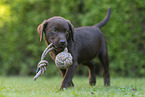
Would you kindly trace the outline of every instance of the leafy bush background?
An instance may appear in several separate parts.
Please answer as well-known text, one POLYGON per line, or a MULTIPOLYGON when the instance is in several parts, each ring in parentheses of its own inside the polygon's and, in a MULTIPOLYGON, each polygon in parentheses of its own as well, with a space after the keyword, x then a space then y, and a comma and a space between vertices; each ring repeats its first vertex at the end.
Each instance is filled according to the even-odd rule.
MULTIPOLYGON (((39 37, 37 33, 37 28, 40 23, 44 20, 54 16, 61 16, 71 21, 74 27, 86 26, 90 26, 95 24, 101 21, 105 17, 108 7, 110 6, 112 10, 112 14, 111 19, 102 29, 107 41, 110 61, 110 68, 111 76, 116 76, 145 77, 145 8, 144 3, 145 5, 145 0, 114 0, 116 1, 110 0, 69 0, 71 1, 65 0, 1 0, 0 3, 0 75, 30 75, 35 74, 36 66, 40 59, 42 53, 46 46, 44 40, 41 44, 39 41, 39 37)), ((46 75, 50 76, 59 74, 59 72, 51 58, 50 58, 48 54, 47 58, 50 64, 47 71, 46 75)), ((88 75, 88 71, 86 67, 79 66, 77 73, 78 74, 88 75)), ((96 69, 98 74, 102 76, 101 70, 101 66, 97 64, 96 69)), ((94 60, 98 63, 97 59, 94 60)))

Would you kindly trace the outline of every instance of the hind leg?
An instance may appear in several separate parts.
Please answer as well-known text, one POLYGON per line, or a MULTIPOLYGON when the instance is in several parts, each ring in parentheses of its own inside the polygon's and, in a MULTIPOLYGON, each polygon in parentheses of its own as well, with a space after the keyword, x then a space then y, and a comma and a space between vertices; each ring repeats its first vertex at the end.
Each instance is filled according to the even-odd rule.
POLYGON ((106 86, 110 86, 110 79, 109 66, 109 60, 107 52, 107 50, 103 50, 105 51, 101 51, 99 55, 99 59, 102 64, 103 70, 104 84, 106 86))
POLYGON ((96 84, 96 79, 95 70, 95 66, 93 65, 95 65, 93 61, 89 61, 91 62, 86 62, 84 65, 88 66, 89 70, 89 84, 92 86, 96 84))

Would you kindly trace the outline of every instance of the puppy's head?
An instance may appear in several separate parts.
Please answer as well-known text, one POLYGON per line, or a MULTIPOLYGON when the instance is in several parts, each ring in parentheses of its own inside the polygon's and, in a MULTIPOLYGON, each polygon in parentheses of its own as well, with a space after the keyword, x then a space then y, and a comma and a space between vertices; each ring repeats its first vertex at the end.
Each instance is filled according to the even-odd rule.
POLYGON ((67 46, 67 42, 71 40, 74 41, 73 32, 74 34, 74 28, 72 24, 71 25, 70 21, 63 19, 65 18, 59 17, 54 17, 47 20, 44 20, 43 23, 39 25, 37 29, 38 33, 40 36, 40 42, 42 41, 43 35, 43 31, 45 34, 45 40, 47 44, 52 43, 53 43, 54 47, 57 51, 61 51, 65 49, 64 48, 67 46))

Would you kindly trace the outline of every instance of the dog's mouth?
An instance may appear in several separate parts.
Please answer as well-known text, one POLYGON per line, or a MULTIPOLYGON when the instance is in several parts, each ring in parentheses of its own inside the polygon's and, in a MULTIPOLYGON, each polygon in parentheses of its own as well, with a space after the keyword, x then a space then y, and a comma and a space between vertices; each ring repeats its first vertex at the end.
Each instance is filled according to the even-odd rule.
POLYGON ((53 45, 53 46, 55 50, 60 52, 64 50, 66 46, 65 45, 57 46, 53 45))

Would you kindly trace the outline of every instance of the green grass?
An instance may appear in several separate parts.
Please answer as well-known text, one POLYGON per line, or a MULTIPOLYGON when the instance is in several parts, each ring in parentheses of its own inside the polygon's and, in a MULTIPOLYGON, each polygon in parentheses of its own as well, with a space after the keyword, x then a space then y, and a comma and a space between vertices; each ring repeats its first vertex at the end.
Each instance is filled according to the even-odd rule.
POLYGON ((95 86, 89 86, 87 77, 75 77, 73 80, 75 84, 75 87, 73 88, 66 89, 63 91, 58 91, 59 88, 61 83, 62 78, 60 77, 51 77, 47 78, 41 77, 39 78, 35 81, 33 81, 33 77, 2 77, 1 75, 0 80, 0 97, 136 97, 140 96, 141 97, 145 97, 145 78, 111 78, 111 87, 104 87, 103 84, 103 79, 101 78, 97 78, 97 85, 95 86), (136 89, 135 91, 132 89, 136 89))

